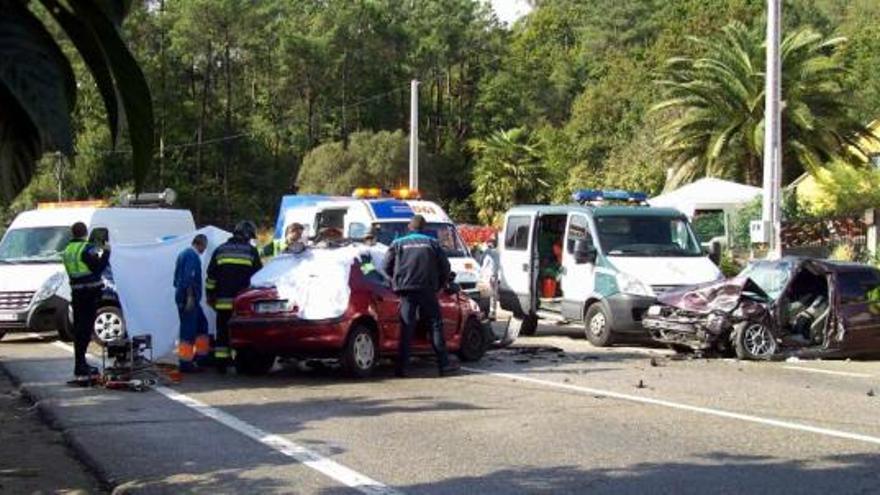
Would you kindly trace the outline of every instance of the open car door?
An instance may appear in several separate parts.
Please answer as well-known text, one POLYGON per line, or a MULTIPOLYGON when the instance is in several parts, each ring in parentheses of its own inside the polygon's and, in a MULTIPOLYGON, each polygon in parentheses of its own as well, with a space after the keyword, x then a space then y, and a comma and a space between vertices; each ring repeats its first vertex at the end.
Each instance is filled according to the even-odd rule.
POLYGON ((537 214, 532 212, 507 213, 504 224, 504 238, 499 250, 500 266, 500 278, 499 297, 502 308, 512 311, 518 317, 532 314, 536 309, 536 295, 537 253, 535 247, 536 226, 537 214))

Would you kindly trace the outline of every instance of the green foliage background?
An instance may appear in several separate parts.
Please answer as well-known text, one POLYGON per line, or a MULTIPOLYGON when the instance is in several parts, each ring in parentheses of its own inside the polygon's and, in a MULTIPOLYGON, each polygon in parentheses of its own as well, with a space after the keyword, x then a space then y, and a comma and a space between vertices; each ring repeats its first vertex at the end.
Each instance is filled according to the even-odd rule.
MULTIPOLYGON (((512 26, 503 26, 484 3, 471 0, 261 0, 151 0, 137 3, 124 25, 125 37, 150 82, 156 119, 156 163, 144 189, 176 188, 183 207, 192 208, 199 222, 229 226, 242 216, 269 224, 282 194, 303 191, 346 193, 355 185, 397 186, 405 176, 410 79, 420 79, 420 127, 424 188, 461 221, 492 221, 494 213, 474 191, 480 180, 473 171, 494 167, 486 164, 485 145, 501 132, 519 129, 539 150, 540 183, 533 181, 516 200, 565 200, 576 187, 625 187, 655 193, 663 188, 668 168, 658 160, 657 129, 668 116, 647 112, 662 96, 655 82, 665 61, 673 56, 698 56, 700 48, 686 36, 713 36, 733 19, 758 30, 763 24, 764 0, 541 0, 532 12, 512 26)), ((852 116, 866 123, 880 114, 880 2, 874 0, 787 0, 783 7, 785 31, 808 26, 825 36, 847 36, 840 57, 850 73, 852 116)), ((80 60, 72 59, 82 85, 74 117, 76 157, 61 180, 64 199, 112 196, 132 185, 130 158, 125 145, 112 152, 102 103, 80 60)), ((1 221, 35 201, 57 198, 55 158, 46 158, 29 188, 2 215, 1 221)), ((514 149, 492 151, 497 156, 510 156, 522 142, 513 142, 514 149)))

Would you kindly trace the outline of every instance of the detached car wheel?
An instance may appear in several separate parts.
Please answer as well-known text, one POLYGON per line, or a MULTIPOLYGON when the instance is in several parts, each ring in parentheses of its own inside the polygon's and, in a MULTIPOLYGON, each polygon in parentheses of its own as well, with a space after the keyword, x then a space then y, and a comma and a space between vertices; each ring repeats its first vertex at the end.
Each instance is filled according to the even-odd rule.
POLYGON ((474 319, 469 319, 466 324, 462 332, 461 341, 461 346, 458 354, 462 361, 471 362, 480 360, 484 355, 489 343, 487 337, 486 333, 480 323, 474 319))
POLYGON ((357 378, 365 378, 371 375, 377 363, 379 357, 378 352, 378 346, 373 332, 367 327, 363 325, 355 325, 350 332, 342 356, 342 365, 349 374, 357 378))
POLYGON ((597 347, 605 347, 614 344, 614 337, 610 325, 612 320, 600 303, 595 303, 589 307, 586 313, 585 320, 585 334, 588 341, 593 345, 597 347))
POLYGON ((275 355, 260 353, 250 349, 242 349, 236 351, 233 363, 238 374, 253 376, 258 376, 267 374, 273 367, 276 359, 275 355))
POLYGON ((741 359, 760 360, 768 360, 772 359, 778 348, 776 340, 766 325, 759 323, 744 322, 736 325, 732 334, 733 345, 737 358, 741 359))
POLYGON ((101 342, 110 342, 124 338, 126 334, 125 324, 121 309, 113 306, 106 306, 98 309, 94 323, 94 336, 101 342))

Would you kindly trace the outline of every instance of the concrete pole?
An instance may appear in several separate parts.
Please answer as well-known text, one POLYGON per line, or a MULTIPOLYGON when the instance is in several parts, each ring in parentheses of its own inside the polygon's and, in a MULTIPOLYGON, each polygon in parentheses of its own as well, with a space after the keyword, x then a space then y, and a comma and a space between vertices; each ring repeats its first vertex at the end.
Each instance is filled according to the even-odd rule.
POLYGON ((418 89, 419 81, 413 79, 411 82, 411 114, 410 129, 409 182, 409 190, 418 190, 419 185, 418 168, 418 147, 419 143, 418 132, 418 102, 419 98, 418 93, 418 89))
POLYGON ((762 220, 765 231, 769 229, 768 241, 769 245, 768 257, 775 259, 781 258, 781 211, 780 207, 781 197, 781 167, 782 163, 781 140, 781 71, 780 48, 781 14, 781 0, 768 0, 767 22, 766 57, 765 119, 762 220))

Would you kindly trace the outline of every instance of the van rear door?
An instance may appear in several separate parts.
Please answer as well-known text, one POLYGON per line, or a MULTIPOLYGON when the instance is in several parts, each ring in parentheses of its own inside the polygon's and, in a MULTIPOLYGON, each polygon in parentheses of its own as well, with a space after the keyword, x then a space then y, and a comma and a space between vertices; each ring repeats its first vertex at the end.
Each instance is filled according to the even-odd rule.
POLYGON ((499 297, 502 308, 512 311, 519 317, 531 314, 536 310, 535 291, 537 269, 535 243, 536 212, 510 212, 505 217, 503 239, 500 246, 500 278, 499 297))

